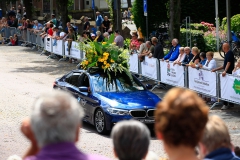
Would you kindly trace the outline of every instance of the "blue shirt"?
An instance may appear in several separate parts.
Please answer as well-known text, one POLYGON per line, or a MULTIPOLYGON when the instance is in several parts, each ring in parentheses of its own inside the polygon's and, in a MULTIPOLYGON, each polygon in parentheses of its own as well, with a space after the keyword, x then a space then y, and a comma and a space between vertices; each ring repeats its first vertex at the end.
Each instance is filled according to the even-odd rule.
POLYGON ((164 60, 174 61, 178 58, 180 45, 178 44, 177 46, 173 47, 172 48, 169 53, 165 56, 164 55, 164 60))
POLYGON ((190 62, 193 58, 194 57, 192 53, 189 53, 187 56, 187 53, 183 61, 181 62, 184 67, 185 65, 190 63, 190 62))
POLYGON ((207 60, 206 57, 205 59, 200 61, 200 64, 205 65, 205 64, 207 60))
POLYGON ((217 149, 207 155, 204 159, 205 160, 240 160, 240 158, 237 157, 233 155, 231 150, 228 148, 222 148, 224 147, 217 149))
POLYGON ((101 15, 98 15, 96 21, 96 26, 101 26, 102 22, 103 22, 103 19, 101 15))
POLYGON ((33 29, 39 30, 43 28, 43 25, 40 23, 39 22, 36 26, 36 23, 33 27, 33 29))

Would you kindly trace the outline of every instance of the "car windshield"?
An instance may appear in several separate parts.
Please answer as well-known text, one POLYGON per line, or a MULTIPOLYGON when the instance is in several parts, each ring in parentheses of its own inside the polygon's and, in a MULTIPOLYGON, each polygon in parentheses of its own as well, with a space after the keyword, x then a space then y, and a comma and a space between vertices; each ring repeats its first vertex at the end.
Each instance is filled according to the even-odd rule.
POLYGON ((142 84, 136 80, 137 79, 133 77, 133 78, 132 82, 126 75, 122 74, 120 74, 113 78, 111 83, 108 84, 107 81, 107 76, 103 74, 99 74, 92 76, 93 78, 93 84, 95 92, 123 92, 136 91, 140 91, 145 90, 142 84))

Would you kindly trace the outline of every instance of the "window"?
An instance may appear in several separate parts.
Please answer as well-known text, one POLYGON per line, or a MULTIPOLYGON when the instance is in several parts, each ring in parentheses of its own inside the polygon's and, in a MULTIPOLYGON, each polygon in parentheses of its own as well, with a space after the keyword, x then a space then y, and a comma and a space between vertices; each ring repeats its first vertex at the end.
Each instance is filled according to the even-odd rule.
POLYGON ((86 5, 89 5, 89 1, 86 1, 86 5))
POLYGON ((79 87, 79 78, 81 74, 82 73, 73 73, 69 74, 66 78, 65 81, 66 82, 74 86, 79 87))

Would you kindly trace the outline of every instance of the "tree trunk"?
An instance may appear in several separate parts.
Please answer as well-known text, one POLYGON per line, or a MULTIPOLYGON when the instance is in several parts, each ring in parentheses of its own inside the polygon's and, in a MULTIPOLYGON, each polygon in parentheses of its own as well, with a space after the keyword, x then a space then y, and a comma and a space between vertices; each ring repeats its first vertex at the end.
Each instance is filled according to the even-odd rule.
POLYGON ((128 8, 131 8, 132 6, 131 0, 127 0, 128 8))
POLYGON ((7 9, 6 0, 2 0, 4 1, 1 1, 1 8, 2 6, 1 10, 2 8, 2 13, 3 17, 6 17, 6 13, 7 9))
POLYGON ((68 0, 58 0, 59 12, 60 10, 59 14, 60 12, 62 23, 62 27, 65 28, 66 28, 66 24, 68 20, 68 0))
POLYGON ((24 6, 26 11, 27 19, 32 19, 33 14, 32 11, 33 6, 32 5, 32 1, 28 0, 23 0, 24 6))
MULTIPOLYGON (((117 4, 114 8, 113 6, 114 9, 113 14, 113 31, 118 30, 121 34, 122 32, 122 20, 121 5, 121 0, 116 0, 117 4), (118 8, 115 8, 116 7, 118 8)), ((114 7, 114 2, 113 5, 114 7)))
POLYGON ((170 12, 170 16, 169 31, 169 35, 170 39, 176 38, 179 39, 180 35, 180 22, 181 6, 181 0, 170 0, 170 6, 169 4, 170 12))

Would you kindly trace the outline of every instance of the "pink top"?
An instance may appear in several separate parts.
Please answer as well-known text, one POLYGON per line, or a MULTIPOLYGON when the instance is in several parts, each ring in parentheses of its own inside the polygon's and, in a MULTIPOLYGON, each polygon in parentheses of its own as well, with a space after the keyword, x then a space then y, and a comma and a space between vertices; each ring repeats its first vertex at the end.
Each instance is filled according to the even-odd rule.
POLYGON ((137 39, 135 40, 134 41, 132 38, 131 43, 130 45, 132 49, 132 46, 135 46, 137 50, 138 48, 139 50, 140 44, 137 39))
POLYGON ((185 53, 183 54, 179 54, 178 58, 173 62, 182 62, 185 58, 186 54, 185 53))

